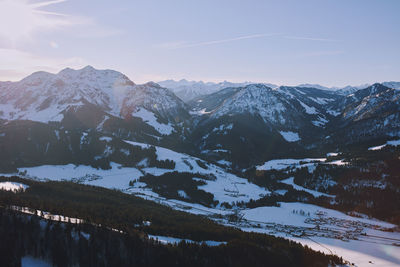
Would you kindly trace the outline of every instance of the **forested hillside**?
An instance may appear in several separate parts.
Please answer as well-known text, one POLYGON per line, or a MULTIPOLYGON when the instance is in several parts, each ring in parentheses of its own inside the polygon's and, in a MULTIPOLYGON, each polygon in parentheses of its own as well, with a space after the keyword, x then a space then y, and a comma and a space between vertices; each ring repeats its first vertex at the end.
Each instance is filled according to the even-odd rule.
POLYGON ((43 259, 55 266, 73 266, 77 264, 84 266, 262 266, 325 266, 342 263, 340 258, 315 252, 291 241, 262 234, 248 233, 216 224, 206 218, 172 210, 164 206, 116 191, 66 182, 36 182, 15 177, 8 180, 24 183, 29 186, 26 191, 17 193, 0 191, 0 240, 0 258, 3 266, 20 266, 21 257, 28 255, 43 259), (227 242, 217 246, 207 246, 206 244, 181 242, 177 245, 166 245, 147 238, 149 234, 164 236, 171 236, 198 241, 212 240, 227 242), (12 206, 29 207, 32 212, 41 216, 45 212, 83 219, 82 223, 63 222, 44 219, 40 216, 18 212, 12 206))

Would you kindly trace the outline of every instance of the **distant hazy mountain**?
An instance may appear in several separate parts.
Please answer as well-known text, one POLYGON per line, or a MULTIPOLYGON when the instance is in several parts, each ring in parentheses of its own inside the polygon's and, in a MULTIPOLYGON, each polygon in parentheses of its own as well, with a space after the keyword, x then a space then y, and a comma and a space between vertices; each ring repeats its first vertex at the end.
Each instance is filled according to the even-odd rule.
POLYGON ((314 88, 322 90, 332 90, 332 88, 324 86, 317 84, 300 84, 295 87, 313 88, 314 88))
POLYGON ((341 94, 344 95, 350 94, 358 90, 366 88, 371 85, 369 84, 365 84, 356 86, 352 86, 338 87, 328 87, 317 84, 301 84, 296 86, 299 87, 314 88, 322 90, 336 91, 341 94))
MULTIPOLYGON (((314 88, 324 90, 336 91, 338 93, 344 95, 348 95, 353 93, 359 90, 364 89, 372 85, 373 84, 363 84, 355 86, 347 85, 349 86, 341 87, 328 87, 317 84, 301 84, 296 87, 301 87, 314 88)), ((381 84, 389 88, 398 89, 400 89, 400 82, 390 81, 386 82, 382 82, 381 84)))
POLYGON ((391 81, 389 82, 383 82, 382 84, 390 88, 396 89, 400 89, 400 82, 391 81))
MULTIPOLYGON (((167 80, 158 82, 159 85, 169 89, 185 102, 189 102, 198 98, 202 96, 211 94, 216 92, 225 88, 234 88, 241 87, 255 83, 251 82, 235 83, 227 81, 216 83, 212 82, 194 81, 190 81, 183 79, 178 81, 172 80, 167 80)), ((322 85, 316 84, 300 84, 294 87, 313 88, 322 90, 335 91, 342 95, 348 95, 354 93, 355 91, 369 87, 372 84, 364 84, 356 86, 334 87, 327 87, 322 85)), ((395 82, 383 82, 382 84, 390 88, 396 89, 400 89, 400 82, 395 82)), ((267 83, 259 83, 265 85, 271 88, 277 88, 278 85, 267 83)))
MULTIPOLYGON (((225 81, 217 83, 212 82, 194 81, 190 81, 183 79, 179 81, 168 80, 157 82, 162 86, 169 89, 175 93, 179 97, 184 101, 187 102, 197 97, 213 93, 225 88, 232 87, 232 88, 236 87, 240 87, 251 84, 251 82, 235 83, 225 81)), ((268 84, 271 87, 276 87, 276 85, 268 84)))

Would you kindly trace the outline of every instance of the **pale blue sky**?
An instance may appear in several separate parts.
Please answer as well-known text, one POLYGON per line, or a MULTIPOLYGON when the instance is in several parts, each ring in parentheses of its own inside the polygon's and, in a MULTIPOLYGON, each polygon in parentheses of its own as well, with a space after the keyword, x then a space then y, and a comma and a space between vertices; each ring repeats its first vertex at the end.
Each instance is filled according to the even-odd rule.
POLYGON ((0 80, 16 80, 35 70, 57 71, 68 66, 76 68, 89 64, 97 68, 111 68, 125 73, 135 82, 142 83, 150 80, 177 79, 185 78, 191 80, 220 81, 224 80, 266 82, 291 85, 303 83, 318 83, 329 86, 354 85, 400 79, 400 0, 394 0, 241 0, 141 0, 44 0, 40 1, 16 0, 0 0, 0 71, 0 80))

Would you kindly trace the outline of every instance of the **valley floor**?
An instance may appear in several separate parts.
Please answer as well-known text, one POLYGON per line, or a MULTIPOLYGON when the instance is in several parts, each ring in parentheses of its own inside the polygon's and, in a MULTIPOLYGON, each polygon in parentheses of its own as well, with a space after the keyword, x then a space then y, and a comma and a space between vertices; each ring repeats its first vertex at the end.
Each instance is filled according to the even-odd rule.
MULTIPOLYGON (((167 199, 152 191, 142 183, 136 182, 133 186, 129 186, 129 182, 138 178, 144 174, 139 169, 122 167, 116 164, 112 164, 112 170, 100 170, 85 166, 64 165, 60 166, 43 166, 28 168, 22 168, 18 171, 28 178, 38 180, 68 180, 80 183, 116 189, 167 205, 175 209, 195 214, 202 214, 222 224, 239 228, 245 231, 250 231, 264 233, 293 240, 317 250, 330 254, 335 254, 342 257, 350 263, 359 266, 400 266, 400 233, 392 230, 397 226, 392 224, 368 218, 359 213, 357 218, 335 210, 323 208, 315 205, 295 202, 289 203, 279 203, 281 207, 261 207, 250 209, 227 209, 220 206, 212 208, 180 200, 167 199), (236 219, 231 219, 234 214, 236 219)), ((229 190, 222 189, 212 192, 220 199, 231 199, 235 197, 229 190)), ((251 194, 253 184, 241 184, 244 191, 237 194, 243 193, 241 197, 251 194)), ((165 237, 159 237, 167 241, 172 241, 165 237)), ((255 187, 258 194, 260 189, 255 187)), ((227 179, 235 179, 231 177, 227 179)))

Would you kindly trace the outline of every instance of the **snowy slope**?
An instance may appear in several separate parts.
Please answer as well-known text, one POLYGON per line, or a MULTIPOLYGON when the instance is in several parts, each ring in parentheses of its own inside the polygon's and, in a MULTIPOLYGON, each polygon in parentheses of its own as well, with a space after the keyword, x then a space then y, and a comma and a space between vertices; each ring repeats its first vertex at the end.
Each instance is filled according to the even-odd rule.
MULTIPOLYGON (((204 180, 205 185, 199 186, 199 188, 214 195, 214 199, 221 203, 225 202, 230 203, 241 201, 247 202, 251 199, 256 200, 270 193, 268 190, 251 183, 246 180, 228 172, 222 168, 191 156, 160 147, 156 147, 157 160, 173 160, 175 163, 175 169, 163 169, 154 167, 138 166, 137 168, 129 167, 124 167, 117 163, 111 162, 111 170, 96 169, 90 166, 69 164, 67 165, 44 165, 35 167, 23 168, 17 169, 21 172, 26 172, 27 177, 37 179, 46 179, 59 181, 64 180, 122 190, 124 191, 130 189, 129 182, 137 180, 145 174, 161 175, 168 172, 186 172, 204 174, 212 174, 216 176, 216 180, 204 180), (197 163, 202 162, 207 168, 205 169, 197 163)), ((140 187, 135 190, 138 193, 155 196, 158 196, 146 188, 142 188, 139 183, 134 184, 140 187)), ((151 145, 129 141, 124 142, 134 146, 139 146, 143 148, 147 148, 151 145)))
POLYGON ((212 116, 217 118, 227 114, 237 113, 246 113, 257 114, 266 120, 269 120, 283 124, 286 122, 285 118, 282 113, 287 112, 287 108, 280 100, 274 90, 270 88, 263 85, 257 84, 253 84, 248 86, 247 86, 225 101, 218 109, 213 112, 212 116))
MULTIPOLYGON (((250 183, 245 179, 239 177, 224 170, 224 169, 213 164, 210 164, 202 160, 186 154, 180 153, 161 147, 156 147, 155 146, 158 160, 165 160, 167 159, 175 161, 175 167, 173 170, 169 169, 151 168, 144 168, 143 171, 150 174, 157 175, 175 171, 205 174, 211 174, 215 175, 217 179, 215 181, 211 180, 202 180, 207 184, 205 185, 199 186, 199 188, 214 195, 214 199, 219 201, 221 203, 226 202, 230 203, 238 201, 244 201, 246 202, 252 199, 256 200, 270 193, 269 191, 254 184, 250 183), (197 162, 200 161, 207 166, 207 169, 202 168, 197 162)), ((124 141, 130 144, 146 148, 150 145, 129 141, 124 141)))
POLYGON ((170 123, 166 124, 158 122, 157 119, 153 113, 144 108, 139 108, 136 112, 132 112, 132 116, 134 117, 138 117, 158 131, 160 133, 164 135, 168 135, 172 133, 174 129, 172 125, 170 123))
POLYGON ((317 198, 317 197, 324 196, 329 197, 333 197, 335 196, 319 192, 315 190, 311 190, 298 185, 294 183, 294 178, 292 177, 289 178, 281 181, 281 182, 292 186, 295 190, 300 191, 304 191, 312 195, 317 198))
POLYGON ((289 131, 280 131, 280 133, 285 140, 289 142, 296 142, 300 140, 301 139, 298 134, 298 133, 293 132, 289 131))
POLYGON ((293 131, 300 128, 305 128, 323 127, 328 123, 331 116, 327 111, 325 106, 341 99, 343 97, 334 93, 313 88, 287 87, 272 88, 262 84, 251 84, 246 86, 237 88, 229 88, 200 99, 196 102, 191 104, 193 108, 192 114, 203 115, 215 120, 224 116, 233 116, 237 115, 250 114, 255 117, 259 116, 264 120, 266 124, 273 125, 279 131, 293 131), (209 105, 210 101, 213 105, 209 105))

